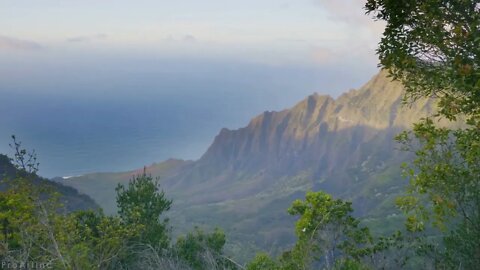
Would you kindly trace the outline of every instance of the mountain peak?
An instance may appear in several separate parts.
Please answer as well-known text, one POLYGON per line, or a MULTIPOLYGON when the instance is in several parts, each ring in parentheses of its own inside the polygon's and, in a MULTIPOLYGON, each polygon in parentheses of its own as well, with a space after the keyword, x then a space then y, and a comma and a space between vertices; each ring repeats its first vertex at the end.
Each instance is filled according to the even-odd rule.
MULTIPOLYGON (((421 101, 412 108, 405 108, 402 104, 402 98, 404 90, 401 84, 388 78, 386 72, 382 71, 358 90, 351 90, 335 99, 330 96, 313 93, 298 103, 290 109, 279 111, 266 111, 251 120, 248 126, 235 130, 222 129, 210 147, 201 159, 199 163, 217 163, 229 168, 242 168, 246 170, 254 170, 262 168, 275 168, 280 169, 288 163, 299 163, 304 162, 293 158, 317 148, 316 154, 325 151, 318 148, 328 148, 327 142, 331 140, 341 132, 352 138, 352 143, 359 143, 371 139, 374 134, 389 129, 409 128, 412 123, 422 117, 429 115, 432 111, 430 101, 421 101)), ((316 155, 313 151, 310 155, 316 155)))

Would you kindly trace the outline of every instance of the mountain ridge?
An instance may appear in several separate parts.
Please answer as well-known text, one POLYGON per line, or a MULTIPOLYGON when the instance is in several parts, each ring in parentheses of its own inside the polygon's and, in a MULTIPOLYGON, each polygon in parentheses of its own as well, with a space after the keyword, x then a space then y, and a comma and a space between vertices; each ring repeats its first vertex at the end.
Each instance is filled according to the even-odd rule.
MULTIPOLYGON (((292 218, 285 214, 285 210, 294 199, 302 198, 306 190, 322 190, 353 202, 356 215, 369 219, 395 217, 397 210, 393 207, 394 199, 403 189, 406 183, 401 177, 400 163, 409 159, 409 154, 397 151, 393 138, 399 132, 410 127, 414 122, 435 112, 434 100, 420 100, 408 107, 402 105, 403 88, 401 84, 388 78, 383 70, 359 89, 349 91, 336 98, 315 93, 295 104, 292 108, 279 111, 266 111, 252 119, 247 126, 235 130, 221 129, 206 152, 197 161, 171 163, 167 165, 160 163, 158 170, 146 169, 154 176, 160 176, 162 188, 175 201, 170 215, 172 221, 183 231, 196 225, 205 226, 219 225, 224 228, 233 241, 228 250, 235 254, 249 250, 249 255, 257 249, 268 247, 273 241, 280 241, 278 248, 293 242, 292 218)), ((86 176, 69 179, 68 184, 91 196, 110 213, 115 213, 114 184, 128 181, 132 173, 133 172, 100 176, 86 176)))
MULTIPOLYGON (((362 158, 357 147, 371 140, 387 129, 388 137, 394 138, 392 133, 408 127, 416 120, 433 112, 431 101, 422 101, 416 104, 414 116, 401 105, 403 89, 400 84, 390 82, 382 72, 359 90, 351 91, 342 95, 337 99, 327 96, 315 94, 309 96, 289 109, 276 112, 267 111, 253 118, 247 126, 236 130, 222 129, 204 155, 192 165, 191 170, 182 177, 173 180, 177 187, 181 181, 187 182, 191 179, 204 183, 208 180, 217 186, 230 182, 255 177, 260 183, 261 174, 277 177, 286 175, 293 176, 309 168, 316 177, 326 177, 336 169, 347 169, 339 163, 351 164, 362 158), (341 143, 331 134, 339 133, 345 139, 341 143), (238 175, 238 172, 251 172, 246 176, 238 175), (381 92, 388 88, 388 94, 381 92), (345 141, 353 142, 349 146, 345 141)), ((166 186, 171 185, 168 179, 164 181, 166 186)), ((210 195, 210 199, 214 201, 215 195, 210 195)), ((205 191, 212 186, 205 185, 205 191)), ((197 195, 191 194, 191 199, 197 195)))

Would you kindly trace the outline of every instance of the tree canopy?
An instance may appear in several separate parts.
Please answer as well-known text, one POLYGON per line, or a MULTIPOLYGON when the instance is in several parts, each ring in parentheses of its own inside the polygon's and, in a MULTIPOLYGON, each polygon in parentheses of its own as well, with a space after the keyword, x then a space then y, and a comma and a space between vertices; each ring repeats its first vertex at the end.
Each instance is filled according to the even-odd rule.
POLYGON ((368 0, 365 6, 368 13, 373 15, 375 19, 386 21, 386 27, 377 51, 379 56, 381 66, 389 70, 393 78, 400 80, 406 86, 408 99, 434 96, 440 98, 440 113, 453 120, 458 114, 465 114, 471 118, 478 119, 480 111, 480 5, 478 0, 407 0, 403 1, 391 0, 368 0))
POLYGON ((139 226, 143 227, 141 237, 141 241, 145 241, 155 246, 166 247, 169 241, 167 232, 168 228, 167 226, 168 219, 161 220, 162 214, 170 209, 172 201, 165 198, 164 192, 160 189, 158 179, 154 179, 145 172, 143 174, 133 177, 127 186, 120 184, 116 187, 117 195, 117 203, 119 216, 125 224, 139 226))
POLYGON ((405 149, 415 153, 414 161, 404 165, 405 175, 410 178, 410 185, 406 195, 398 198, 398 204, 407 214, 407 229, 412 232, 424 232, 431 222, 443 232, 443 244, 430 245, 436 257, 436 267, 442 267, 464 269, 475 269, 480 263, 480 177, 478 168, 480 168, 479 152, 480 138, 480 0, 426 0, 420 1, 368 0, 365 6, 367 13, 373 14, 375 19, 386 21, 386 27, 377 51, 380 59, 380 66, 388 70, 393 79, 400 80, 406 87, 405 101, 414 101, 419 98, 438 98, 439 113, 416 124, 412 131, 403 132, 396 138, 403 144, 405 149), (460 122, 461 128, 438 127, 434 121, 437 116, 460 122))

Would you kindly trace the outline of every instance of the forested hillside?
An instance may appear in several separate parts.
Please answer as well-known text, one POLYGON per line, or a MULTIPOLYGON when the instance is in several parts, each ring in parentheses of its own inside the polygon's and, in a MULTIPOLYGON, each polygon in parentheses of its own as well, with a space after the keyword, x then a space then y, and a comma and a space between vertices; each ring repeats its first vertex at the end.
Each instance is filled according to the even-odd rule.
MULTIPOLYGON (((90 210, 99 209, 99 206, 87 195, 79 193, 77 190, 71 187, 64 185, 60 183, 51 181, 45 178, 39 176, 35 176, 31 181, 36 185, 45 185, 52 188, 54 191, 59 193, 61 202, 63 203, 68 211, 85 210, 90 210)), ((18 169, 14 166, 10 160, 6 155, 0 154, 0 178, 2 181, 0 185, 0 191, 4 191, 8 189, 11 184, 11 180, 16 178, 19 173, 18 169)))

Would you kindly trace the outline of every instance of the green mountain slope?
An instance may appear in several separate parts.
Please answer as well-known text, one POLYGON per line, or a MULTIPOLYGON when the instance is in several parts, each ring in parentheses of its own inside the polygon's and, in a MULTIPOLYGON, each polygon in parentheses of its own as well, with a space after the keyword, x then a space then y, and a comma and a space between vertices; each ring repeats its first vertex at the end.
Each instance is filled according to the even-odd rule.
POLYGON ((179 172, 185 169, 194 162, 175 159, 169 159, 169 160, 156 164, 155 163, 147 167, 137 170, 119 173, 99 173, 89 174, 82 176, 65 179, 56 179, 56 181, 61 181, 62 184, 70 186, 82 193, 91 196, 104 210, 108 214, 116 214, 116 194, 115 189, 119 183, 126 184, 133 176, 142 174, 144 169, 153 176, 163 179, 175 178, 179 172))
MULTIPOLYGON (((246 127, 235 130, 222 129, 206 153, 195 162, 169 161, 146 169, 153 175, 161 177, 161 182, 168 196, 174 199, 174 206, 170 214, 174 226, 183 230, 199 225, 206 226, 220 226, 225 229, 229 238, 228 249, 238 257, 250 256, 257 247, 275 252, 293 242, 293 219, 286 214, 286 209, 294 199, 303 197, 307 190, 323 190, 336 196, 353 201, 356 214, 380 230, 389 228, 377 225, 388 223, 386 219, 397 219, 393 200, 407 182, 400 177, 400 163, 408 158, 407 154, 396 150, 396 145, 392 138, 400 131, 410 127, 415 121, 434 112, 435 108, 431 100, 422 100, 410 106, 402 106, 403 87, 399 84, 391 82, 382 71, 359 90, 352 90, 336 99, 316 94, 310 96, 290 109, 277 112, 266 112, 254 118, 246 127)), ((91 196, 110 213, 114 212, 114 195, 112 191, 116 183, 127 181, 133 172, 113 174, 94 174, 69 179, 66 183, 91 196)))
MULTIPOLYGON (((65 205, 67 211, 85 210, 92 209, 98 209, 99 207, 88 195, 82 194, 73 188, 41 177, 36 177, 33 181, 38 184, 46 184, 52 187, 55 191, 59 193, 61 202, 65 205)), ((17 170, 6 155, 0 154, 0 180, 2 180, 0 187, 0 192, 5 190, 9 184, 9 180, 14 179, 17 174, 17 170)))

